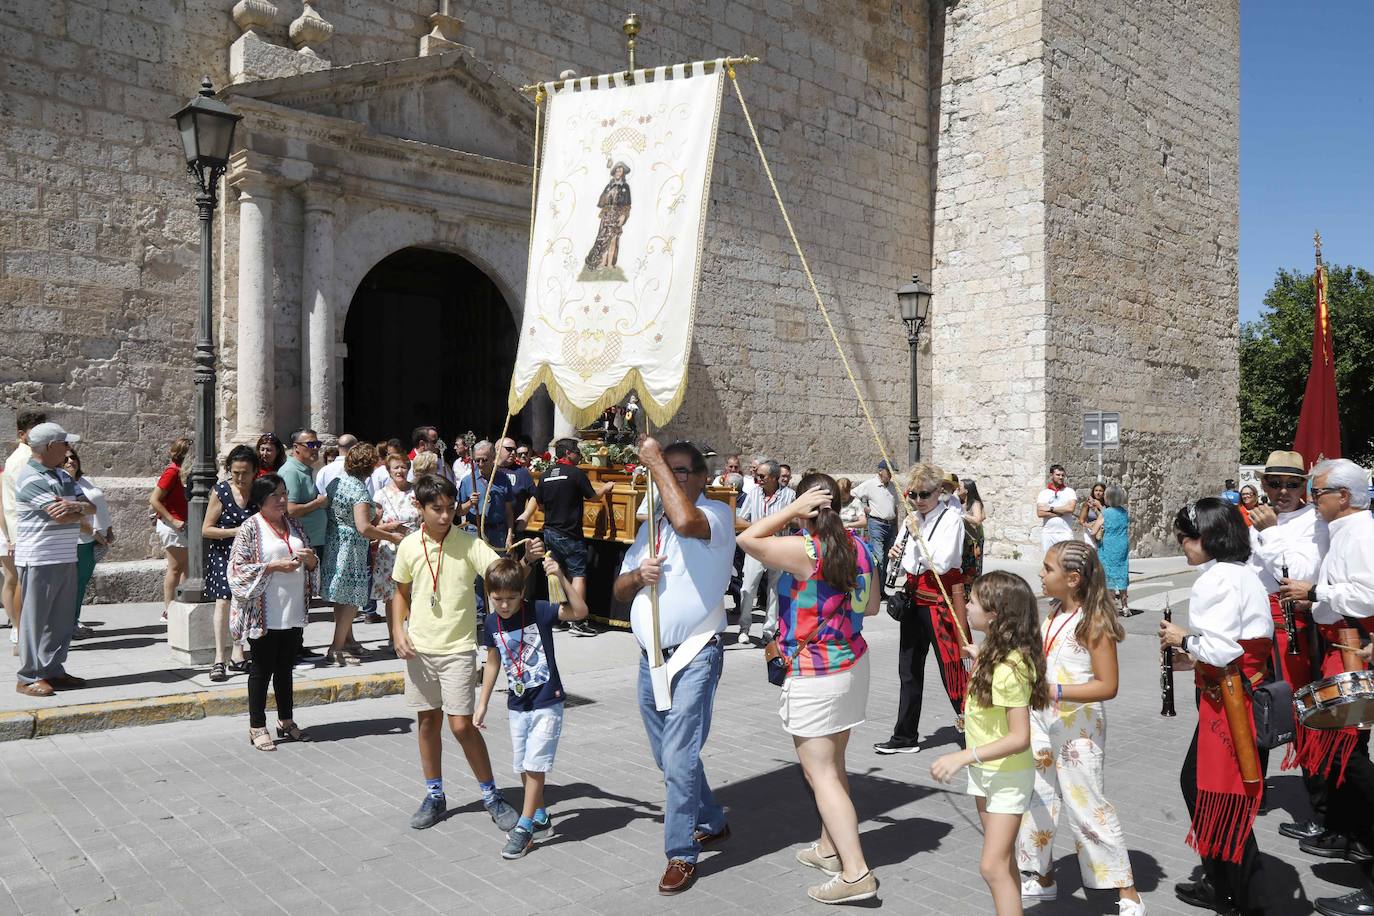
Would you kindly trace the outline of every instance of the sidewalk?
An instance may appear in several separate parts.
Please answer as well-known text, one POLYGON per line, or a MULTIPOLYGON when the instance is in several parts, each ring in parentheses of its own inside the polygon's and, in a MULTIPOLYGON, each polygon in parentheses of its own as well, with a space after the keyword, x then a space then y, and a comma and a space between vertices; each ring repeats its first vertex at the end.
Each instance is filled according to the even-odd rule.
MULTIPOLYGON (((90 605, 83 609, 82 623, 96 630, 94 638, 73 642, 67 663, 68 671, 89 681, 84 689, 61 691, 51 698, 33 698, 3 687, 18 668, 18 658, 0 650, 0 670, 10 676, 0 680, 0 741, 241 713, 246 709, 246 675, 234 673, 222 684, 209 681, 209 666, 187 667, 173 663, 166 645, 166 625, 160 622, 161 603, 90 605)), ((376 652, 369 661, 345 668, 317 666, 295 669, 295 702, 301 707, 401 693, 403 663, 389 652, 386 624, 354 623, 354 633, 363 646, 376 652)), ((1153 635, 1167 594, 1180 618, 1193 575, 1180 558, 1132 561, 1131 606, 1139 612, 1125 622, 1128 633, 1153 635)), ((611 632, 589 639, 560 635, 558 646, 560 669, 569 674, 605 671, 637 663, 638 646, 627 632, 611 632)), ((304 644, 323 653, 333 636, 332 611, 328 608, 312 609, 304 644)), ((986 568, 1013 571, 1038 587, 1038 566, 1027 562, 989 560, 986 568)))

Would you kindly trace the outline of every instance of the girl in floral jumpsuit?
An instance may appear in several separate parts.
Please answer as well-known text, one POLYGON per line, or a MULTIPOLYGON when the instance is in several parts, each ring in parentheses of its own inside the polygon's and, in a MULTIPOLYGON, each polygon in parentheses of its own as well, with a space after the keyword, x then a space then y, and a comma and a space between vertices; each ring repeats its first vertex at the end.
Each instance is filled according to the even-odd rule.
POLYGON ((1054 600, 1054 610, 1041 626, 1051 705, 1031 713, 1031 748, 1035 762, 1035 789, 1017 839, 1017 860, 1025 876, 1021 894, 1026 901, 1054 899, 1058 892, 1052 873, 1054 837, 1061 810, 1075 842, 1084 888, 1118 888, 1120 916, 1142 916, 1146 911, 1136 891, 1119 818, 1104 793, 1106 725, 1103 702, 1116 696, 1118 685, 1117 644, 1125 634, 1106 586, 1104 570, 1094 549, 1083 542, 1066 541, 1052 546, 1045 556, 1041 576, 1044 593, 1054 600))

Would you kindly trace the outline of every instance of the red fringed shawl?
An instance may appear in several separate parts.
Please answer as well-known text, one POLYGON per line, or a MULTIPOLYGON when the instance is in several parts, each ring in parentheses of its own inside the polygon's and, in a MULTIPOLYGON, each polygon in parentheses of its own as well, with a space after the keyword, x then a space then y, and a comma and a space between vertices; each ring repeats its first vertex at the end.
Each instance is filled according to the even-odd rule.
MULTIPOLYGON (((1218 684, 1225 670, 1198 662, 1194 680, 1201 690, 1198 706, 1197 797, 1187 841, 1202 857, 1238 863, 1258 812, 1263 779, 1251 785, 1243 782, 1239 763, 1218 684)), ((1268 670, 1272 643, 1269 638, 1241 640, 1243 655, 1232 664, 1253 684, 1268 670)), ((1253 711, 1249 691, 1243 693, 1249 727, 1253 731, 1253 711)))
MULTIPOLYGON (((955 710, 962 714, 969 678, 960 649, 960 641, 956 628, 963 625, 956 622, 953 611, 946 602, 933 573, 926 571, 919 576, 908 576, 918 612, 931 614, 932 628, 936 638, 936 650, 946 691, 955 710)), ((961 569, 953 569, 938 577, 952 601, 958 601, 954 593, 956 588, 962 589, 963 577, 961 569)))

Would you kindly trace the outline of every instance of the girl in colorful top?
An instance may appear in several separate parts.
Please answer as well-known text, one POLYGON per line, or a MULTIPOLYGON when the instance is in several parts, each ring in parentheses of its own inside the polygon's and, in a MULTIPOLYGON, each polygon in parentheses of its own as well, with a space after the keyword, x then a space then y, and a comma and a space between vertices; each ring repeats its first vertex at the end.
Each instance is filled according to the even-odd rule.
POLYGON ((969 627, 986 634, 981 646, 964 646, 964 653, 976 659, 968 687, 965 711, 966 749, 939 757, 931 767, 931 776, 946 784, 960 768, 968 767, 967 793, 974 796, 985 836, 979 869, 992 895, 997 916, 1012 916, 1023 913, 1018 870, 1013 852, 1018 828, 1032 796, 1034 773, 1030 749, 1030 709, 1044 709, 1049 700, 1035 595, 1024 579, 1004 571, 993 571, 975 580, 968 595, 967 608, 969 627))
POLYGON ((879 883, 867 864, 860 845, 856 813, 849 796, 845 767, 845 752, 851 729, 864 721, 869 680, 868 647, 861 634, 863 618, 879 611, 878 591, 873 585, 873 556, 866 542, 842 524, 839 488, 830 476, 811 472, 798 483, 799 495, 790 505, 757 521, 738 536, 737 542, 747 555, 771 568, 780 570, 777 645, 788 666, 779 712, 815 798, 822 826, 819 840, 797 853, 797 860, 830 876, 830 881, 808 888, 808 896, 822 903, 848 903, 875 898, 879 883), (774 536, 794 524, 801 524, 802 535, 774 536))
POLYGON ((1052 872, 1055 831, 1062 809, 1075 842, 1084 888, 1117 888, 1121 916, 1140 916, 1146 911, 1136 890, 1119 819, 1104 791, 1106 723, 1103 702, 1117 696, 1118 687, 1117 644, 1125 638, 1097 551, 1082 541, 1066 541, 1053 545, 1044 557, 1041 573, 1042 591, 1056 603, 1041 629, 1051 706, 1031 714, 1031 746, 1035 763, 1034 794, 1017 840, 1017 863, 1027 875, 1020 888, 1023 900, 1055 900, 1057 889, 1052 872))

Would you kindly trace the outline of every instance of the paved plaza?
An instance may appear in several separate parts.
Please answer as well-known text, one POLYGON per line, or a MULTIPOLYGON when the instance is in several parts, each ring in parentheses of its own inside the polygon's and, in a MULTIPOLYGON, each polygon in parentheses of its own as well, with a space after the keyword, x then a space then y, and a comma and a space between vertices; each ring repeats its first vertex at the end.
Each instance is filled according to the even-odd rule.
MULTIPOLYGON (((758 650, 728 650, 705 767, 730 815, 733 838, 703 858, 696 887, 679 898, 659 898, 654 888, 662 869, 661 790, 633 703, 634 647, 628 634, 612 633, 593 639, 558 638, 572 702, 549 794, 558 836, 518 862, 500 860, 501 836, 483 812, 454 741, 445 742, 451 816, 427 832, 406 826, 422 792, 412 718, 400 696, 302 709, 299 718, 316 740, 265 754, 250 750, 242 715, 0 744, 0 913, 142 914, 191 912, 406 913, 467 911, 496 913, 821 912, 803 893, 818 876, 793 861, 794 849, 815 836, 816 820, 789 742, 781 730, 758 650)), ((880 907, 903 913, 982 914, 991 908, 976 866, 981 840, 974 808, 961 783, 938 787, 928 776, 930 763, 957 739, 932 663, 927 674, 926 749, 918 756, 876 757, 868 747, 887 736, 896 701, 896 625, 883 615, 867 628, 875 658, 868 722, 854 732, 849 763, 866 853, 882 880, 880 907)), ((1186 578, 1162 579, 1135 589, 1147 611, 1131 619, 1124 646, 1122 695, 1109 705, 1109 791, 1123 817, 1138 883, 1153 913, 1196 913, 1173 898, 1172 884, 1188 877, 1197 861, 1183 843, 1187 825, 1176 773, 1194 722, 1187 683, 1179 676, 1179 718, 1160 718, 1156 642, 1150 638, 1167 587, 1181 603, 1186 578)), ((1277 808, 1257 822, 1259 841, 1280 896, 1272 913, 1309 913, 1309 900, 1354 884, 1355 866, 1310 859, 1276 834, 1277 823, 1302 810, 1297 778, 1278 774, 1270 782, 1277 808)), ((1031 912, 1115 913, 1114 894, 1082 891, 1070 841, 1061 837, 1056 852, 1061 899, 1031 912)), ((504 714, 499 710, 486 734, 500 781, 514 798, 504 714)))

